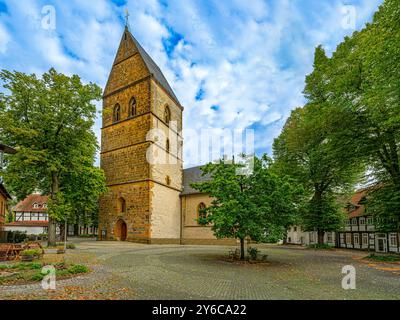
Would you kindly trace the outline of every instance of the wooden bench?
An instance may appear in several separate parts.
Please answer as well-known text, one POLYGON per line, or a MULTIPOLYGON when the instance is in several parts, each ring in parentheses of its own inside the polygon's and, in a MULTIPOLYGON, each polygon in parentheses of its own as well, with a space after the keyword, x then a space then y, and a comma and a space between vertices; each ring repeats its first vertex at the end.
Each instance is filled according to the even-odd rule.
POLYGON ((0 261, 4 261, 15 260, 19 258, 19 255, 20 253, 23 249, 21 245, 11 244, 0 244, 0 261))
POLYGON ((6 261, 15 260, 19 259, 20 255, 21 252, 25 250, 34 249, 39 249, 41 250, 41 254, 44 254, 44 250, 40 243, 36 242, 32 242, 34 243, 29 243, 24 245, 18 244, 0 244, 0 261, 6 261))

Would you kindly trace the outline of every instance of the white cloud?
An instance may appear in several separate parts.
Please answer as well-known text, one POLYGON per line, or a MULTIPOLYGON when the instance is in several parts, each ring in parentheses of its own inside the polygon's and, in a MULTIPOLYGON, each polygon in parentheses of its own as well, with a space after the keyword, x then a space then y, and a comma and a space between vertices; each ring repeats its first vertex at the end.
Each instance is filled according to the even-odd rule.
POLYGON ((1 24, 0 25, 0 53, 5 54, 7 50, 7 46, 10 40, 10 36, 7 31, 5 27, 1 24))
MULTIPOLYGON (((130 0, 129 4, 131 31, 159 65, 185 107, 184 126, 191 129, 214 128, 244 129, 249 127, 256 128, 255 144, 258 151, 270 151, 271 145, 292 109, 305 103, 302 94, 305 75, 312 70, 314 47, 321 43, 328 51, 332 51, 341 40, 353 31, 343 29, 341 25, 341 6, 350 3, 339 0, 326 1, 310 0, 292 1, 288 0, 274 1, 253 0, 249 3, 239 0, 227 1, 211 0, 203 2, 195 0, 170 0, 161 2, 157 0, 137 1, 130 0), (173 36, 173 32, 183 36, 169 56, 165 51, 163 39, 173 36), (201 87, 203 91, 202 100, 195 100, 201 87), (218 106, 218 110, 212 110, 211 106, 218 106)), ((39 1, 6 1, 8 12, 2 15, 0 27, 0 57, 5 68, 31 72, 43 72, 53 66, 65 73, 77 73, 86 81, 93 81, 104 87, 119 43, 123 28, 123 9, 106 0, 86 1, 47 1, 56 7, 57 27, 55 31, 42 30, 40 26, 41 6, 39 1), (4 54, 12 51, 13 55, 4 54)), ((357 10, 357 27, 361 28, 383 0, 353 0, 357 10)), ((99 118, 94 129, 99 137, 101 122, 99 118)), ((188 155, 186 165, 199 164, 188 155)))

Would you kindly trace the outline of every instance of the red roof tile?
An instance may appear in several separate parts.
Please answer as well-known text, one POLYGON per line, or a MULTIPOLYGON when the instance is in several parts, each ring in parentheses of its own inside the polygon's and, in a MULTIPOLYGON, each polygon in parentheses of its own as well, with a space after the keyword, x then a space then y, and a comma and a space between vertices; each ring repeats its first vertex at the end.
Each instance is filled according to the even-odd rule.
POLYGON ((30 195, 22 201, 17 204, 13 209, 13 211, 18 212, 32 212, 41 213, 46 212, 47 208, 43 208, 43 204, 47 204, 49 196, 43 196, 39 194, 33 194, 31 195, 30 195), (39 208, 34 208, 35 203, 39 204, 39 208))
POLYGON ((11 227, 12 226, 16 226, 33 227, 38 227, 42 226, 43 227, 47 227, 49 223, 48 221, 17 221, 9 223, 3 225, 7 227, 7 226, 11 227))
POLYGON ((346 207, 346 212, 348 216, 349 219, 357 217, 362 216, 365 214, 365 206, 361 203, 362 201, 366 196, 369 191, 371 191, 371 188, 365 188, 367 189, 362 189, 358 191, 354 194, 349 202, 351 205, 355 206, 355 210, 350 211, 346 207))

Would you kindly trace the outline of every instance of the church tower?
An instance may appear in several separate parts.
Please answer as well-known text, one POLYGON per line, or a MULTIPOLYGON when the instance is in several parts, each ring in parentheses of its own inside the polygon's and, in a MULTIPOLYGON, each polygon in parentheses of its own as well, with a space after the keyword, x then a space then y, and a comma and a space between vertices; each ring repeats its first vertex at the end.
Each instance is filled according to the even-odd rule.
POLYGON ((103 240, 125 240, 146 243, 179 243, 181 230, 180 209, 180 195, 182 188, 182 115, 183 109, 168 82, 159 68, 126 27, 121 40, 103 96, 103 120, 101 150, 101 167, 105 172, 108 192, 100 198, 99 231, 99 238, 103 240))

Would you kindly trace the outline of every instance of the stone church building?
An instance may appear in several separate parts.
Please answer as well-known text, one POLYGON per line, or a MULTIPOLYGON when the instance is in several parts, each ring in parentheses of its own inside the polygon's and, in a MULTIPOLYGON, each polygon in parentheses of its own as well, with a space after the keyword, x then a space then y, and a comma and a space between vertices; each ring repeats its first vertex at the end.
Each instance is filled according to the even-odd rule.
POLYGON ((197 220, 202 208, 210 204, 212 199, 206 194, 202 194, 191 188, 189 184, 203 180, 200 167, 183 170, 182 147, 182 116, 184 109, 159 68, 126 27, 103 95, 103 120, 101 150, 101 166, 105 173, 108 192, 100 198, 99 235, 100 240, 114 240, 147 243, 191 244, 236 243, 233 239, 218 240, 214 237, 210 226, 199 225, 197 220), (148 153, 167 158, 167 162, 148 161, 148 153), (163 134, 152 135, 154 131, 163 134))

